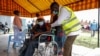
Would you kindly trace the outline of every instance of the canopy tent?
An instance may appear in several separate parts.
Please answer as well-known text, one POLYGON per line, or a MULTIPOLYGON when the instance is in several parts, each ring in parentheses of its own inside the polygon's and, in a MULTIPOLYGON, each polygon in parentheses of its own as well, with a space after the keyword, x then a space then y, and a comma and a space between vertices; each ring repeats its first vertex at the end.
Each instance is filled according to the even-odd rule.
POLYGON ((11 15, 9 16, 13 15, 13 11, 15 10, 19 10, 21 12, 21 16, 26 17, 34 17, 35 15, 35 13, 40 13, 42 15, 49 15, 50 14, 50 10, 49 7, 50 9, 50 4, 55 1, 59 3, 60 5, 64 5, 69 7, 73 9, 74 11, 85 10, 89 9, 98 8, 98 0, 0 0, 0 14, 3 15, 11 15))
MULTIPOLYGON (((53 1, 54 0, 14 0, 14 1, 24 8, 29 12, 31 13, 35 13, 43 11, 49 9, 50 5, 53 1)), ((62 5, 64 5, 76 2, 79 0, 57 0, 55 1, 62 5)))

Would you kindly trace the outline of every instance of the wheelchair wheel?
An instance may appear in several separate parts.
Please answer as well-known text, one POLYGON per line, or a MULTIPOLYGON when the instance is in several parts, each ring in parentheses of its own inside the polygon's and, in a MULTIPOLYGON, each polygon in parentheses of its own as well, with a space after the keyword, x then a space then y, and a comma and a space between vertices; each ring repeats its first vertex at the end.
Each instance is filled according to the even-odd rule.
POLYGON ((42 56, 42 54, 40 53, 34 53, 34 55, 32 56, 42 56))
POLYGON ((58 48, 56 44, 52 42, 50 43, 49 44, 46 48, 45 52, 45 56, 57 56, 58 52, 58 48))
POLYGON ((33 54, 33 56, 42 56, 42 55, 38 50, 34 52, 36 53, 33 54))
POLYGON ((45 48, 43 46, 39 46, 39 49, 35 49, 35 54, 34 52, 33 56, 44 56, 44 54, 45 48))
POLYGON ((53 47, 54 55, 54 56, 58 56, 58 45, 54 43, 53 44, 54 49, 53 47))

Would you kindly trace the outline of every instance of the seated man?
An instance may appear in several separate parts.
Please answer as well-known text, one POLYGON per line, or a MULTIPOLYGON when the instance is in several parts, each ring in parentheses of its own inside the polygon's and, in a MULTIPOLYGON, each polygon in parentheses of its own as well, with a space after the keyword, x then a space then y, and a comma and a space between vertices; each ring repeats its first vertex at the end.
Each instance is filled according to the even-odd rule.
POLYGON ((0 23, 0 30, 4 31, 4 35, 6 32, 5 25, 1 22, 0 23))
POLYGON ((43 19, 39 18, 40 19, 37 19, 35 27, 33 28, 32 33, 34 34, 33 37, 31 37, 32 40, 29 44, 26 51, 24 56, 33 56, 33 54, 35 50, 35 48, 38 48, 38 39, 40 38, 38 38, 40 34, 42 34, 46 32, 49 32, 46 27, 46 24, 45 24, 43 19))

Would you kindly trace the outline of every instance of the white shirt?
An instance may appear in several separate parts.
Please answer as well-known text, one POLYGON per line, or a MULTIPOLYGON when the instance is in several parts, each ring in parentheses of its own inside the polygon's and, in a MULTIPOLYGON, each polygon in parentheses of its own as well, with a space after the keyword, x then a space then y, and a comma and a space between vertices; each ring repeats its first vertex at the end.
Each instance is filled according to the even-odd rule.
MULTIPOLYGON (((70 19, 71 13, 72 12, 68 11, 65 7, 60 7, 59 10, 60 10, 60 14, 58 16, 58 20, 56 20, 53 24, 52 22, 51 27, 60 26, 64 20, 66 20, 70 19)), ((78 35, 81 31, 80 29, 79 31, 72 32, 67 36, 78 35)))

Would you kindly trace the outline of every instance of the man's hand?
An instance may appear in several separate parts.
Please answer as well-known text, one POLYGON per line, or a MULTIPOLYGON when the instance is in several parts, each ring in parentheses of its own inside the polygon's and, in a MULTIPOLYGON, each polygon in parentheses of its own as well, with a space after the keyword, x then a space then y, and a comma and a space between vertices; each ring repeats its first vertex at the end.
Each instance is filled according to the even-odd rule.
POLYGON ((51 23, 52 25, 53 21, 54 14, 51 14, 50 24, 51 23))

